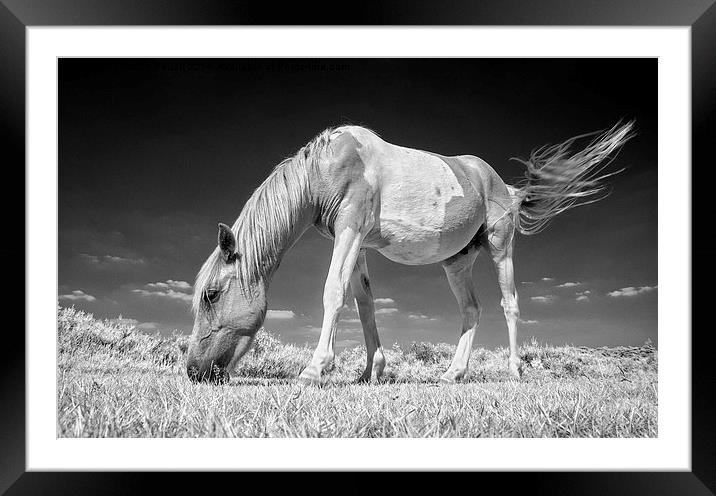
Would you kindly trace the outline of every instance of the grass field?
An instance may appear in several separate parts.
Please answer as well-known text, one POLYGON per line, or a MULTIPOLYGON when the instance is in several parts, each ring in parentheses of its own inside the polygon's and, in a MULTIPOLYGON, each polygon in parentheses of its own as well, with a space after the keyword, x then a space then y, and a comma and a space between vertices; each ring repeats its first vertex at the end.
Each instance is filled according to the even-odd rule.
POLYGON ((388 363, 383 383, 370 385, 353 384, 364 368, 365 348, 357 347, 339 353, 323 387, 300 385, 293 380, 312 355, 309 348, 284 344, 262 329, 254 348, 242 361, 228 385, 192 384, 186 377, 183 360, 187 337, 162 338, 133 330, 130 325, 93 319, 92 315, 70 308, 58 309, 57 436, 62 437, 542 437, 655 437, 657 433, 657 352, 652 346, 612 348, 550 347, 533 342, 520 347, 525 372, 521 381, 510 381, 507 374, 507 350, 474 350, 466 383, 439 386, 436 381, 449 364, 454 347, 446 344, 415 343, 406 349, 396 346, 385 350, 388 363))

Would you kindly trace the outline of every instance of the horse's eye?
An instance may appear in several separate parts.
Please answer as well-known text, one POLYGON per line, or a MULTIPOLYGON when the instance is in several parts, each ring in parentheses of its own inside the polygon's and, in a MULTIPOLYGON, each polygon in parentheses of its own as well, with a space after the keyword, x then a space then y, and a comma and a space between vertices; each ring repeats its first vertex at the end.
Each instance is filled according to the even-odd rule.
POLYGON ((210 303, 214 303, 218 300, 220 292, 219 290, 215 289, 209 289, 205 291, 205 300, 210 303))

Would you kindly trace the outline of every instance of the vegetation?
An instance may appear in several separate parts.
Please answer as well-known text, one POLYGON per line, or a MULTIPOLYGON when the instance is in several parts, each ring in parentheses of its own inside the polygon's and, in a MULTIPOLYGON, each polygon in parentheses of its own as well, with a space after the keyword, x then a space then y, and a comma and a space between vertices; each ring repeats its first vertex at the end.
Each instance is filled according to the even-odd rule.
POLYGON ((388 363, 384 381, 373 385, 353 384, 364 368, 365 348, 355 347, 338 354, 324 387, 302 386, 293 380, 312 355, 310 348, 284 344, 266 330, 261 330, 254 347, 241 362, 231 381, 226 385, 192 384, 186 376, 182 359, 187 347, 187 336, 160 337, 146 334, 121 321, 101 320, 73 308, 58 309, 57 435, 61 437, 285 437, 655 437, 657 433, 657 353, 653 346, 592 349, 572 346, 550 347, 533 341, 522 345, 520 352, 525 368, 521 381, 511 381, 507 374, 507 349, 476 349, 471 356, 468 381, 454 385, 436 384, 440 375, 448 366, 455 347, 446 344, 414 343, 406 349, 396 345, 385 350, 388 363))

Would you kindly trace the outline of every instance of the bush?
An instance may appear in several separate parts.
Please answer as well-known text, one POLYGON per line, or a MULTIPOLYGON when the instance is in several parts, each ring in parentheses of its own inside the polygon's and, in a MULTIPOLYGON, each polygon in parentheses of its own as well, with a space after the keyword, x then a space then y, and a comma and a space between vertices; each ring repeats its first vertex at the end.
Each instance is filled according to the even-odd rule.
POLYGON ((59 360, 60 366, 74 366, 87 368, 136 366, 153 367, 170 367, 178 364, 184 352, 180 347, 177 338, 165 338, 159 335, 150 335, 137 330, 133 324, 122 319, 108 320, 95 319, 92 314, 78 310, 73 307, 67 308, 59 307, 57 335, 59 360))
POLYGON ((415 342, 411 345, 409 353, 414 355, 415 359, 427 364, 435 364, 447 360, 451 360, 456 347, 443 343, 434 344, 429 342, 415 342))
POLYGON ((261 355, 275 350, 281 346, 281 342, 279 338, 276 337, 264 328, 261 327, 255 337, 252 350, 254 354, 261 355))
MULTIPOLYGON (((72 308, 58 308, 58 345, 60 366, 112 371, 139 368, 150 370, 172 370, 183 374, 183 356, 188 349, 189 336, 176 334, 170 337, 146 334, 138 330, 129 322, 121 319, 103 320, 94 319, 92 315, 72 308)), ((581 377, 602 379, 614 378, 620 381, 634 380, 657 371, 657 351, 649 342, 641 347, 592 348, 568 346, 553 347, 533 341, 521 345, 519 352, 524 365, 523 370, 527 380, 575 379, 581 377)), ((251 350, 239 363, 234 375, 250 378, 275 379, 293 379, 309 363, 313 350, 307 346, 283 344, 277 336, 262 327, 257 334, 251 350)), ((456 347, 445 343, 414 342, 406 350, 397 343, 383 350, 387 363, 383 378, 386 382, 435 382, 449 368, 456 347)), ((508 351, 505 347, 490 351, 479 347, 471 352, 467 382, 501 382, 509 380, 507 364, 508 351)), ((362 345, 347 349, 336 356, 333 368, 327 376, 331 382, 352 382, 362 374, 366 361, 366 348, 362 345)))

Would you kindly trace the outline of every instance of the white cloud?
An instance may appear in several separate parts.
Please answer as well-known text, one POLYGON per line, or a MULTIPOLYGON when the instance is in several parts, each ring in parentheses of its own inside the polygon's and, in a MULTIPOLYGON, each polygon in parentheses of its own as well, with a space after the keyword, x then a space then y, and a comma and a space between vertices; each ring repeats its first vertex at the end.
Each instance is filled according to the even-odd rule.
POLYGON ((147 297, 157 297, 165 299, 183 301, 187 302, 191 302, 193 295, 185 293, 176 291, 172 289, 160 290, 153 291, 144 289, 135 289, 131 292, 147 297))
POLYGON ((133 289, 132 292, 147 297, 156 297, 171 300, 175 300, 187 302, 191 302, 192 298, 191 292, 192 286, 188 283, 184 281, 179 281, 170 279, 163 282, 155 282, 146 284, 143 288, 133 289))
POLYGON ((555 278, 547 277, 544 277, 540 280, 547 282, 555 280, 553 279, 555 278))
POLYGON ((135 326, 140 323, 139 322, 138 320, 130 318, 124 318, 120 316, 120 317, 112 319, 107 319, 110 323, 122 325, 123 324, 134 326, 135 326))
POLYGON ((376 315, 385 314, 390 314, 397 313, 399 310, 396 308, 388 307, 390 308, 381 308, 376 310, 375 313, 376 315))
POLYGON ((586 290, 584 291, 575 293, 576 298, 576 301, 588 301, 590 300, 588 296, 588 295, 592 294, 590 290, 586 290))
POLYGON ((408 314, 408 318, 416 320, 426 320, 435 321, 439 319, 436 317, 431 317, 424 314, 420 314, 410 313, 412 314, 408 314))
POLYGON ((357 309, 357 303, 354 302, 354 306, 351 306, 345 303, 341 309, 341 313, 345 314, 346 313, 357 314, 358 310, 357 309))
POLYGON ((145 260, 140 258, 134 258, 117 256, 106 254, 108 255, 94 255, 83 253, 79 256, 96 266, 102 266, 111 264, 118 265, 140 265, 145 263, 145 260))
POLYGON ((287 320, 295 318, 295 313, 291 310, 268 310, 266 315, 268 319, 269 318, 280 320, 287 320))
POLYGON ((95 296, 85 293, 80 290, 75 290, 68 294, 59 295, 59 299, 67 300, 72 301, 84 301, 91 302, 96 300, 95 296))
POLYGON ((546 295, 542 296, 535 296, 531 297, 531 300, 540 303, 551 303, 556 297, 553 295, 546 295))
POLYGON ((613 297, 631 297, 640 294, 656 290, 659 286, 642 286, 637 288, 635 287, 627 287, 616 290, 608 293, 608 296, 613 297))
POLYGON ((574 287, 578 286, 582 284, 581 282, 565 282, 565 283, 557 285, 556 287, 561 288, 565 288, 574 287))
POLYGON ((160 282, 150 283, 146 285, 147 288, 154 289, 164 289, 162 290, 171 289, 177 291, 191 291, 192 287, 188 282, 184 281, 178 281, 170 279, 164 282, 160 282))
POLYGON ((535 283, 531 281, 522 281, 521 284, 526 285, 532 285, 535 283))
POLYGON ((191 291, 192 287, 192 285, 185 281, 177 281, 169 279, 167 282, 172 288, 187 291, 191 291))
POLYGON ((395 304, 395 300, 391 298, 377 298, 373 300, 376 305, 390 305, 395 304))
POLYGON ((519 321, 520 323, 530 325, 539 323, 539 321, 535 320, 529 320, 519 319, 519 321))
POLYGON ((157 331, 159 327, 159 323, 155 322, 144 322, 144 323, 137 324, 135 328, 142 331, 148 332, 157 331))

